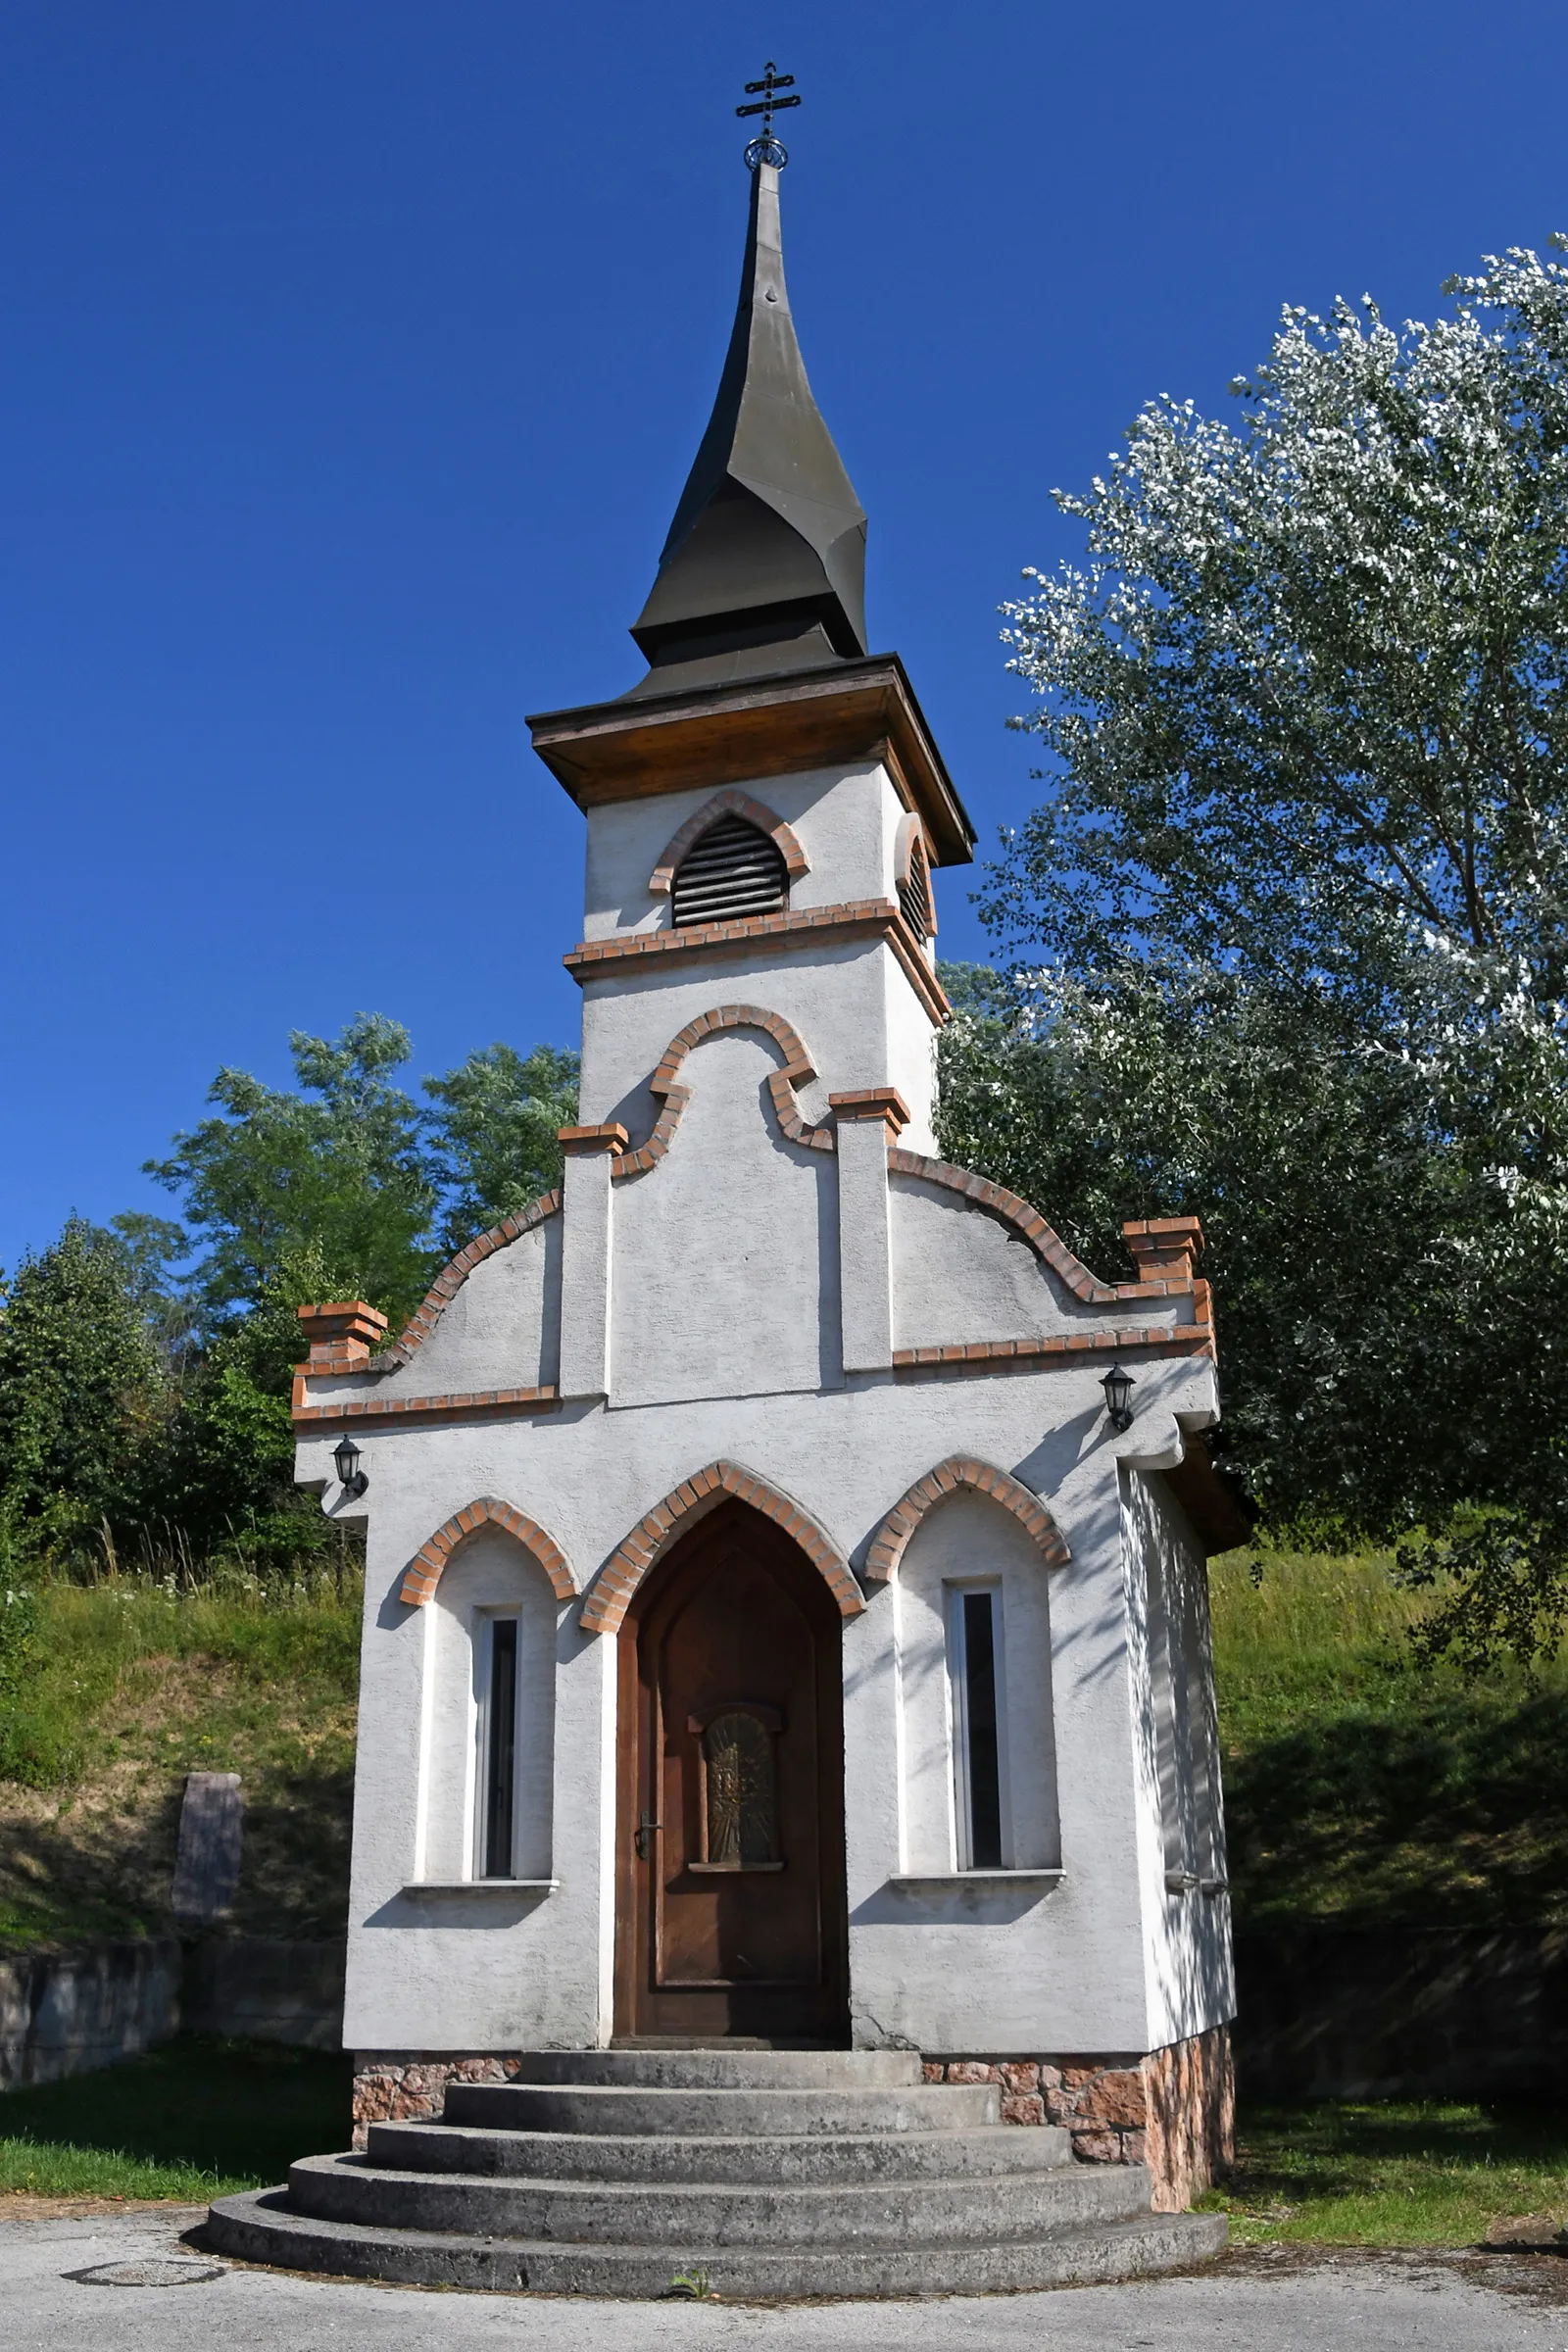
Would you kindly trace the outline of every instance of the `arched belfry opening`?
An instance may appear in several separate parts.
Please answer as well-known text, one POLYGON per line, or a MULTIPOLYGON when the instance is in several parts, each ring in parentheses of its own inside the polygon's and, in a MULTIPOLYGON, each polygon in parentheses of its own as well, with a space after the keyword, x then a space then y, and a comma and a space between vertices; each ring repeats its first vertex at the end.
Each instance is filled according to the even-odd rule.
POLYGON ((686 853, 676 869, 672 887, 672 922, 677 929, 780 912, 788 906, 789 879, 784 858, 775 842, 756 825, 732 811, 718 816, 686 853))
POLYGON ((618 2038, 694 2041, 733 2035, 834 2044, 848 2041, 844 1810, 842 1608, 819 1566, 782 1526, 739 1499, 725 1499, 669 1547, 640 1585, 618 1632, 620 1752, 615 2033, 618 2038))

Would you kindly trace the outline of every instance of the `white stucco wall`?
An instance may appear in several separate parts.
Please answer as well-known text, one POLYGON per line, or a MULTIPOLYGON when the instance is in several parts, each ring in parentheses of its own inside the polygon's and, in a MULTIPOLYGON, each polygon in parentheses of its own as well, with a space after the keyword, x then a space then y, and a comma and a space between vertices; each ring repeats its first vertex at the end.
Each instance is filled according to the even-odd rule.
MULTIPOLYGON (((904 808, 883 766, 867 761, 859 765, 759 779, 740 779, 735 786, 792 827, 809 867, 791 887, 790 904, 796 909, 895 896, 895 839, 904 808)), ((648 880, 679 827, 714 796, 713 787, 599 806, 588 811, 584 910, 584 939, 596 941, 669 925, 669 899, 649 893, 648 880)))
POLYGON ((647 1174, 614 1184, 613 1375, 611 1396, 616 1409, 679 1397, 713 1397, 834 1387, 841 1383, 835 1169, 828 1156, 786 1140, 773 1117, 765 1080, 780 1067, 777 1047, 757 1032, 733 1031, 709 1037, 690 1055, 681 1075, 693 1092, 664 1158, 647 1174))
MULTIPOLYGON (((1047 1336, 1105 1322, 1105 1308, 1080 1299, 1019 1232, 958 1192, 913 1177, 895 1173, 890 1185, 894 1255, 899 1270, 894 1339, 899 1348, 941 1346, 957 1337, 999 1339, 1047 1336)), ((1140 1308, 1140 1322, 1155 1328, 1178 1320, 1177 1301, 1160 1299, 1140 1308)))
POLYGON ((647 1138, 660 1106, 646 1085, 669 1042, 697 1016, 721 1004, 746 1003, 780 1016, 799 1033, 817 1077, 799 1092, 803 1113, 816 1122, 826 1118, 828 1093, 897 1085, 910 1112, 910 1123, 901 1140, 914 1151, 934 1152, 935 1031, 890 948, 878 940, 814 944, 808 934, 737 955, 666 967, 655 961, 590 979, 584 989, 581 1118, 586 1122, 620 1121, 636 1146, 647 1138))
POLYGON ((561 1252, 562 1219, 557 1213, 476 1265, 444 1310, 432 1332, 398 1377, 398 1393, 408 1396, 466 1393, 485 1387, 533 1387, 557 1382, 560 1368, 561 1252))

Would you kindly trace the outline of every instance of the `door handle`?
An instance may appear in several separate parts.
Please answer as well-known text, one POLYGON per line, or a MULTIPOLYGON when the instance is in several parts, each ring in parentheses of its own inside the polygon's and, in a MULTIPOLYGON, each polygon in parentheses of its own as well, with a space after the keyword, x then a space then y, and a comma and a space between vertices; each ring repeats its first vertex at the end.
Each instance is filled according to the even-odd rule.
POLYGON ((644 1812, 634 1838, 638 1860, 647 1861, 650 1855, 650 1841, 654 1833, 662 1830, 664 1825, 644 1812))

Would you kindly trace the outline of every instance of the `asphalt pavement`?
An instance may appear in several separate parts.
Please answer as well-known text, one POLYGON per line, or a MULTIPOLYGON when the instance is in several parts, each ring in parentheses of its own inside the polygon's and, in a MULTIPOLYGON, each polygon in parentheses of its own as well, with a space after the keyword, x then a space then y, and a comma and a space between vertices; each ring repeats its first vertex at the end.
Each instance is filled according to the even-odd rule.
POLYGON ((1141 2282, 1007 2296, 779 2306, 595 2301, 390 2288, 268 2272, 206 2256, 189 2234, 201 2217, 196 2209, 7 2213, 0 2198, 0 2342, 8 2352, 713 2352, 733 2346, 770 2352, 1568 2352, 1568 2260, 1552 2256, 1442 2256, 1276 2248, 1237 2249, 1200 2273, 1141 2282))

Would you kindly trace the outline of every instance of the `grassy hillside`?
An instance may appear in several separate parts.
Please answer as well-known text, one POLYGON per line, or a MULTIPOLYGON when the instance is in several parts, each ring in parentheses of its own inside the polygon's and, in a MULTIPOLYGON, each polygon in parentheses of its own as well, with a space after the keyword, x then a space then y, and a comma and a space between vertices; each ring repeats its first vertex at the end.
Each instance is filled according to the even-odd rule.
POLYGON ((1486 1925, 1568 1919, 1568 1787, 1559 1764, 1568 1737, 1568 1669, 1560 1657, 1534 1679, 1508 1665, 1470 1685, 1453 1669, 1416 1667, 1404 1636, 1424 1602, 1391 1584, 1386 1558, 1297 1555, 1253 1547, 1210 1564, 1232 1880, 1238 1918, 1332 1917, 1351 1924, 1387 1921, 1486 1925))
POLYGON ((232 1925, 241 1931, 308 1936, 333 1934, 344 1923, 359 1639, 360 1591, 321 1583, 266 1591, 250 1578, 192 1593, 131 1577, 85 1588, 62 1583, 45 1588, 31 1673, 19 1702, 0 1708, 0 1950, 64 1945, 94 1936, 162 1932, 171 1925, 168 1909, 184 1775, 192 1769, 239 1771, 246 1806, 244 1868, 232 1925))
MULTIPOLYGON (((244 1777, 247 1836, 235 1929, 310 1936, 334 1933, 345 1915, 360 1593, 328 1583, 269 1592, 248 1579, 188 1593, 124 1577, 87 1588, 60 1584, 46 1590, 34 1669, 22 1702, 0 1717, 0 1950, 166 1930, 182 1779, 189 1769, 234 1769, 244 1777)), ((1403 1637, 1421 1603, 1396 1590, 1380 1557, 1325 1558, 1251 1548, 1212 1563, 1211 1580, 1233 1880, 1238 1917, 1477 1923, 1568 1919, 1568 1788, 1558 1762, 1568 1740, 1568 1669, 1556 1664, 1533 1683, 1511 1668, 1470 1687, 1452 1670, 1418 1670, 1403 1637)))

